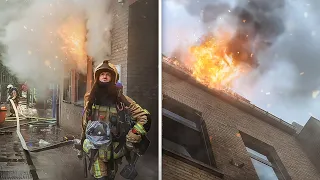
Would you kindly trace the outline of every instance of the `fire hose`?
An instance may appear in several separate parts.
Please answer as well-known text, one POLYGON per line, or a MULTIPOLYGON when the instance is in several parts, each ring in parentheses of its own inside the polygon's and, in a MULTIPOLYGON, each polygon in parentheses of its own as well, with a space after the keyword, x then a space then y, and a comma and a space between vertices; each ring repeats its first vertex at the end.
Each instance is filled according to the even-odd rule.
POLYGON ((10 122, 8 121, 15 122, 16 120, 17 124, 16 125, 0 128, 0 131, 6 129, 14 128, 19 126, 19 130, 22 124, 23 125, 35 124, 39 125, 38 121, 46 121, 47 123, 51 123, 56 122, 56 119, 50 118, 43 118, 27 116, 23 114, 21 109, 18 104, 18 108, 13 101, 14 100, 9 99, 9 101, 11 104, 15 112, 16 116, 17 117, 8 117, 4 120, 8 122, 10 122), (20 121, 31 120, 31 119, 35 119, 35 121, 28 122, 26 123, 21 123, 20 125, 20 121), (24 119, 20 119, 19 114, 24 117, 24 119))
MULTIPOLYGON (((68 138, 64 137, 64 140, 58 143, 53 144, 48 146, 43 147, 30 150, 29 150, 23 137, 20 131, 20 120, 18 111, 16 106, 12 99, 10 99, 10 102, 12 106, 14 109, 16 117, 17 125, 17 130, 16 130, 20 141, 23 148, 25 150, 29 152, 39 152, 47 150, 53 149, 67 145, 76 143, 75 142, 75 141, 78 142, 77 139, 73 138, 68 138)), ((31 124, 39 121, 32 121, 34 122, 24 123, 27 124, 31 124)))
POLYGON ((16 118, 15 116, 17 123, 17 127, 16 131, 22 146, 24 150, 29 151, 25 141, 20 131, 20 121, 18 111, 16 106, 12 99, 9 100, 15 112, 15 114, 16 118))
POLYGON ((23 151, 26 157, 27 163, 30 167, 30 172, 33 178, 33 179, 38 180, 39 178, 37 174, 31 158, 29 150, 23 137, 20 131, 20 122, 18 113, 17 108, 14 103, 12 99, 10 99, 10 102, 12 106, 14 109, 16 117, 17 122, 16 131, 17 134, 23 149, 23 151))
MULTIPOLYGON (((20 106, 21 105, 15 106, 16 108, 15 113, 17 112, 26 119, 32 119, 41 120, 54 121, 57 119, 53 118, 43 118, 32 116, 28 116, 24 115, 20 106)), ((6 121, 16 121, 13 119, 16 119, 16 117, 8 117, 7 116, 6 121)), ((12 105, 11 101, 11 99, 9 100, 12 105)))

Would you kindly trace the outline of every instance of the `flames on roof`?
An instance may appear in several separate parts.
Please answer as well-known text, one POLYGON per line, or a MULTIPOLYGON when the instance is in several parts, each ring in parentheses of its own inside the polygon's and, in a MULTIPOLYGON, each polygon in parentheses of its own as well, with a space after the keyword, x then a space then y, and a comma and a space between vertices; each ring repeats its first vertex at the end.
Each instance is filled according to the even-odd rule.
MULTIPOLYGON (((167 57, 164 55, 162 55, 162 61, 175 67, 175 68, 180 70, 188 74, 192 77, 192 70, 188 68, 184 65, 180 63, 177 59, 173 58, 167 57)), ((248 103, 250 103, 250 101, 232 90, 233 89, 227 88, 218 88, 220 89, 211 88, 212 89, 216 89, 214 90, 219 91, 231 96, 237 99, 239 99, 248 103)), ((199 82, 203 85, 209 88, 210 88, 208 85, 201 83, 201 81, 197 81, 199 82)), ((194 78, 195 80, 197 79, 195 78, 194 78)))

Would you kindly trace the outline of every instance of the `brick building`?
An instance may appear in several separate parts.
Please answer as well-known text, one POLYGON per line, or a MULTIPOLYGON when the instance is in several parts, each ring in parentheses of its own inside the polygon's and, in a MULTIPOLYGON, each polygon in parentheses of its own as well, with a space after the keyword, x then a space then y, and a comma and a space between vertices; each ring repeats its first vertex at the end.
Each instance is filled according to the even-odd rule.
MULTIPOLYGON (((120 81, 124 86, 124 93, 136 101, 140 105, 151 113, 151 117, 153 121, 151 129, 148 135, 152 142, 148 151, 149 154, 158 155, 158 100, 158 2, 151 0, 124 0, 122 1, 112 0, 111 8, 113 12, 113 28, 111 32, 111 40, 112 52, 110 62, 116 65, 119 71, 120 77, 120 81)), ((92 83, 94 64, 89 58, 87 61, 87 74, 83 75, 74 70, 64 73, 65 77, 64 82, 61 82, 59 92, 59 112, 58 121, 60 126, 64 129, 75 134, 80 135, 81 131, 81 120, 83 109, 83 99, 85 92, 91 89, 92 83)), ((152 163, 157 164, 157 162, 152 163)))
POLYGON ((163 97, 162 115, 163 119, 163 179, 193 179, 210 180, 214 179, 243 180, 268 179, 295 180, 313 180, 320 179, 319 158, 319 141, 320 131, 319 121, 311 118, 299 135, 294 126, 253 105, 248 101, 229 93, 216 91, 208 88, 196 81, 179 67, 169 62, 163 57, 162 67, 163 97))

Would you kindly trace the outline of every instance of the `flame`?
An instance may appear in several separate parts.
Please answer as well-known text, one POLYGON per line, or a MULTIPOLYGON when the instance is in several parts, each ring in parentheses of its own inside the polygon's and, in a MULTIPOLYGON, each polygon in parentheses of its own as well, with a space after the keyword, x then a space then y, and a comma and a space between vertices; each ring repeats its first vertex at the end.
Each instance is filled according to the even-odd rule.
MULTIPOLYGON (((192 75, 192 69, 188 68, 185 64, 181 64, 178 60, 174 58, 171 58, 164 56, 162 58, 164 62, 168 62, 166 63, 173 65, 174 67, 179 69, 188 74, 192 75)), ((242 96, 238 94, 231 89, 230 89, 224 88, 226 89, 215 89, 221 91, 237 99, 239 99, 248 103, 250 103, 250 101, 242 96)), ((204 85, 206 84, 201 83, 204 85)))
POLYGON ((213 37, 206 37, 200 45, 191 47, 190 49, 191 59, 187 61, 188 67, 192 70, 192 75, 196 80, 210 88, 221 89, 231 89, 233 81, 247 71, 247 67, 242 64, 237 64, 231 54, 227 54, 227 41, 219 40, 213 37))
POLYGON ((68 62, 72 63, 73 64, 75 63, 78 67, 79 68, 84 68, 86 64, 87 54, 85 49, 86 35, 86 28, 85 23, 83 20, 72 17, 71 17, 66 20, 66 21, 58 30, 57 32, 63 42, 63 46, 61 48, 65 55, 67 60, 69 60, 68 62))

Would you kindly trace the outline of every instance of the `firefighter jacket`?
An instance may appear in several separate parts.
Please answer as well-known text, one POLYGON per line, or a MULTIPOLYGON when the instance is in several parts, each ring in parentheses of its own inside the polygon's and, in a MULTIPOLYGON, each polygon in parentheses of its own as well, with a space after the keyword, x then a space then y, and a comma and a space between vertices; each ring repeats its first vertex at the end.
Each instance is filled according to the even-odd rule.
MULTIPOLYGON (((148 132, 145 128, 145 124, 146 126, 148 122, 148 117, 149 113, 148 111, 144 109, 129 97, 121 94, 122 98, 119 98, 121 102, 120 102, 123 106, 123 108, 127 108, 130 114, 131 118, 135 123, 134 127, 133 128, 138 135, 144 135, 148 132)), ((88 108, 88 100, 89 94, 88 92, 85 96, 84 100, 85 106, 85 111, 82 120, 82 138, 84 141, 85 137, 85 133, 87 126, 89 120, 90 122, 90 118, 86 116, 87 112, 91 110, 89 109, 88 108)), ((120 107, 109 107, 109 113, 115 115, 117 114, 117 109, 120 107)), ((99 109, 99 112, 103 107, 93 105, 91 111, 95 110, 99 109)), ((131 131, 129 131, 130 135, 131 131)))

